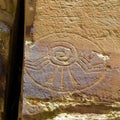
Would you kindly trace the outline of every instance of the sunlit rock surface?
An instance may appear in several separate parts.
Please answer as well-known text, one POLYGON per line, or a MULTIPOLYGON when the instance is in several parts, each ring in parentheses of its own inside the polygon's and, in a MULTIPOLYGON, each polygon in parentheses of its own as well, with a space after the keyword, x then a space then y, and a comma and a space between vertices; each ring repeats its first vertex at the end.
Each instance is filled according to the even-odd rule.
POLYGON ((119 0, 51 0, 46 0, 28 1, 26 3, 26 22, 25 53, 23 79, 23 105, 22 110, 23 120, 89 120, 93 120, 97 119, 108 120, 120 119, 120 51, 120 4, 119 0))

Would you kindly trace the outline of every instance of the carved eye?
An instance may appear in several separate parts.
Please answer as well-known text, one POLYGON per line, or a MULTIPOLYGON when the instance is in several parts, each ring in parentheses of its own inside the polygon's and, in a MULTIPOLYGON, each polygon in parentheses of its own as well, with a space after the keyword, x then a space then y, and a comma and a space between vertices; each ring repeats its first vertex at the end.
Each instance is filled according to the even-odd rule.
POLYGON ((91 53, 88 57, 89 59, 93 59, 94 55, 92 54, 91 53))

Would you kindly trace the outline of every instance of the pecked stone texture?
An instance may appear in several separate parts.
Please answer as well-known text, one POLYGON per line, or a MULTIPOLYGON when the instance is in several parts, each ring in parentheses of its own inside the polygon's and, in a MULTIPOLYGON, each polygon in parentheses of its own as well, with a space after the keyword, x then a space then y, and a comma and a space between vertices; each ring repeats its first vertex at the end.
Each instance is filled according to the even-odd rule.
MULTIPOLYGON (((76 113, 85 114, 89 113, 102 114, 108 114, 113 111, 118 111, 120 110, 120 54, 120 14, 119 16, 120 8, 120 4, 119 0, 63 0, 36 0, 35 5, 36 5, 32 31, 31 41, 27 40, 29 38, 26 38, 25 53, 24 68, 23 81, 24 79, 23 88, 23 118, 24 120, 53 119, 57 119, 57 115, 64 113, 76 113), (101 109, 99 105, 103 106, 102 110, 96 113, 93 109, 101 109), (43 115, 47 116, 46 118, 41 116, 43 115), (107 111, 105 108, 109 106, 107 111), (91 110, 87 110, 90 106, 91 110)), ((26 18, 27 24, 29 23, 29 18, 30 17, 26 18)), ((26 15, 30 15, 29 11, 26 15)), ((116 116, 119 112, 114 113, 116 114, 116 116)))

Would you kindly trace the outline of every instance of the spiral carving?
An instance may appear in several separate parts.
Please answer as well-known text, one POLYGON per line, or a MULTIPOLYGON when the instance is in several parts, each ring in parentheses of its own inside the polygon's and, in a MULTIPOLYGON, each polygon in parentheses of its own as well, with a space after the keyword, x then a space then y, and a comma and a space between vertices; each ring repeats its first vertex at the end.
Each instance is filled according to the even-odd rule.
POLYGON ((71 44, 64 42, 62 44, 57 42, 56 44, 55 42, 50 51, 50 58, 51 62, 52 62, 57 65, 64 66, 70 65, 71 64, 75 62, 77 57, 77 54, 75 53, 77 53, 75 49, 71 44))

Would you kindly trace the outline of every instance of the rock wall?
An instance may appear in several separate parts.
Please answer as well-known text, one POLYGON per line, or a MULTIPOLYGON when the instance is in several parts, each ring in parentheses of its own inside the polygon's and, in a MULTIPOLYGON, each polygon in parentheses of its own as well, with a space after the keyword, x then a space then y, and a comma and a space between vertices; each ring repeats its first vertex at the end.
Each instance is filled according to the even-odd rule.
POLYGON ((100 118, 100 114, 106 117, 102 119, 108 120, 108 116, 111 114, 111 119, 120 119, 120 115, 118 111, 120 110, 120 14, 119 16, 120 8, 120 0, 36 0, 31 4, 26 2, 27 9, 26 14, 26 26, 30 23, 31 27, 29 33, 31 38, 29 39, 27 33, 26 36, 25 55, 23 81, 24 79, 23 88, 23 120, 39 120, 57 120, 57 118, 68 120, 76 120, 75 116, 78 112, 78 120, 80 120, 82 113, 85 118, 89 120, 90 116, 88 115, 93 115, 92 120, 94 116, 98 115, 100 118), (67 113, 68 118, 62 118, 67 113), (32 15, 31 22, 30 17, 31 13, 32 15), (68 117, 70 114, 71 118, 68 117))
POLYGON ((16 3, 16 1, 14 0, 15 1, 11 0, 13 1, 7 0, 0 0, 0 120, 2 120, 2 116, 4 111, 4 99, 5 91, 6 77, 7 69, 8 61, 9 47, 10 31, 12 28, 12 24, 14 17, 13 13, 15 12, 15 8, 14 10, 16 3))

